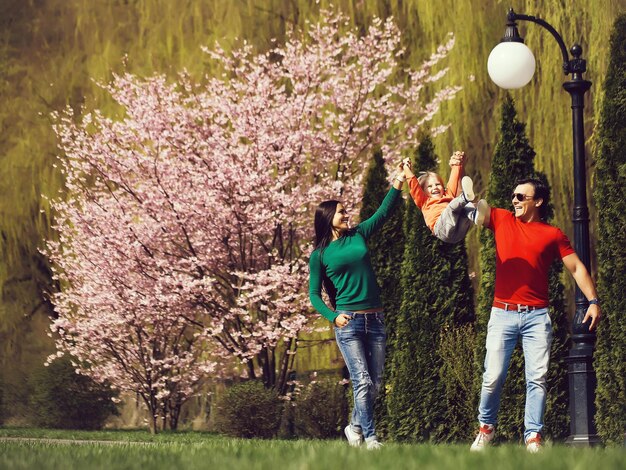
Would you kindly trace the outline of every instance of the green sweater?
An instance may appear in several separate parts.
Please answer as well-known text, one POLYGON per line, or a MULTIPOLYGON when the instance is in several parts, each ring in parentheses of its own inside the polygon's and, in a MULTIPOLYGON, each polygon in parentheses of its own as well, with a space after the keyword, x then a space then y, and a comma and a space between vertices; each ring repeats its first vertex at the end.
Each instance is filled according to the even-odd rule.
POLYGON ((401 191, 392 187, 389 191, 375 214, 352 229, 338 239, 333 241, 321 252, 317 248, 311 255, 309 265, 310 269, 309 292, 310 300, 314 308, 332 323, 338 315, 325 304, 321 296, 323 273, 324 269, 337 291, 336 300, 336 309, 349 311, 362 310, 381 307, 380 292, 372 267, 366 241, 374 232, 380 228, 389 217, 395 207, 401 191))

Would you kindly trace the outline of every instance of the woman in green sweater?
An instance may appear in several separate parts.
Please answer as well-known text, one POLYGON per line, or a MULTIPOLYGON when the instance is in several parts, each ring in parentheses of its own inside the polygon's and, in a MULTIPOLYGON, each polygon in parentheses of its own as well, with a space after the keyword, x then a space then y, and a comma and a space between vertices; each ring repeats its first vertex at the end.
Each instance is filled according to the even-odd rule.
POLYGON ((383 225, 396 207, 405 177, 399 164, 400 174, 394 178, 392 186, 374 216, 349 229, 347 212, 342 204, 337 200, 324 201, 317 207, 315 215, 315 248, 310 258, 310 279, 309 292, 311 303, 316 310, 335 325, 336 340, 349 371, 354 393, 354 407, 350 423, 344 431, 350 445, 358 446, 365 442, 368 449, 376 449, 382 445, 378 440, 375 433, 373 405, 380 386, 384 366, 386 339, 383 311, 378 287, 369 256, 366 240, 383 225), (322 287, 327 293, 333 308, 329 308, 321 297, 322 287))

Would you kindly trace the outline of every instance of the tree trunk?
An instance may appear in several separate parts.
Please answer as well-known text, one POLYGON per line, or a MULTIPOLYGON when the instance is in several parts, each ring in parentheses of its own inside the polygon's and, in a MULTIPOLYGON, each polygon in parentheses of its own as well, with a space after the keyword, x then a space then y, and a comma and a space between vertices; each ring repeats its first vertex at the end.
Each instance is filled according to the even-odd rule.
POLYGON ((158 423, 157 419, 158 413, 158 405, 157 401, 155 397, 155 393, 151 390, 149 397, 141 392, 141 397, 142 397, 148 409, 150 417, 148 421, 149 428, 150 434, 154 435, 158 433, 158 423))
POLYGON ((166 430, 168 421, 167 422, 168 412, 169 405, 168 407, 169 400, 163 400, 163 401, 161 405, 161 416, 162 430, 166 430))
POLYGON ((179 397, 177 397, 173 404, 170 404, 170 417, 169 422, 170 426, 170 430, 176 431, 178 426, 179 418, 182 406, 182 403, 179 397))
POLYGON ((286 353, 291 350, 292 344, 294 343, 294 339, 289 339, 286 346, 280 366, 280 369, 278 373, 278 377, 276 385, 276 389, 280 395, 285 395, 287 389, 286 385, 289 366, 289 361, 290 355, 286 353))

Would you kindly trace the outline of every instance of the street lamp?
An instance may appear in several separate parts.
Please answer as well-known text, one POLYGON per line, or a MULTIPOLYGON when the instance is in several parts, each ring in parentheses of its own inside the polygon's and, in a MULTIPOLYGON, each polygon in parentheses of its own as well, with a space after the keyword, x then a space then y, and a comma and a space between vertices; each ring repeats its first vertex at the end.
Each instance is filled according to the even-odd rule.
MULTIPOLYGON (((589 218, 586 194, 586 177, 583 117, 584 95, 591 86, 591 82, 583 79, 582 75, 586 70, 586 61, 581 58, 583 48, 576 43, 570 50, 573 57, 571 60, 562 38, 554 28, 544 20, 531 16, 519 14, 510 9, 507 15, 507 21, 505 34, 500 43, 492 51, 488 60, 488 72, 493 81, 499 86, 506 89, 520 88, 528 83, 534 74, 535 62, 532 52, 525 46, 517 28, 516 21, 528 21, 538 24, 548 30, 557 41, 562 53, 563 59, 562 69, 566 75, 571 74, 571 79, 563 83, 563 88, 571 95, 572 107, 574 175, 574 202, 573 217, 575 250, 590 273, 589 218)), ((572 445, 592 445, 600 442, 596 432, 594 419, 596 378, 592 365, 595 336, 582 321, 588 307, 588 301, 577 286, 575 297, 576 309, 572 324, 571 345, 568 356, 570 435, 566 442, 572 445)))

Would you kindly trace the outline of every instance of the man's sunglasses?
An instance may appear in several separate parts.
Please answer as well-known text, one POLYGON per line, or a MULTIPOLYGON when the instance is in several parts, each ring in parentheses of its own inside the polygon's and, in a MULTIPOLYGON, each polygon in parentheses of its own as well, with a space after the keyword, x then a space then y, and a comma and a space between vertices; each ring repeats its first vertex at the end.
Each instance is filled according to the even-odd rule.
POLYGON ((517 199, 517 201, 521 202, 525 200, 526 199, 532 199, 532 196, 527 196, 521 193, 512 193, 511 196, 511 200, 517 199))

